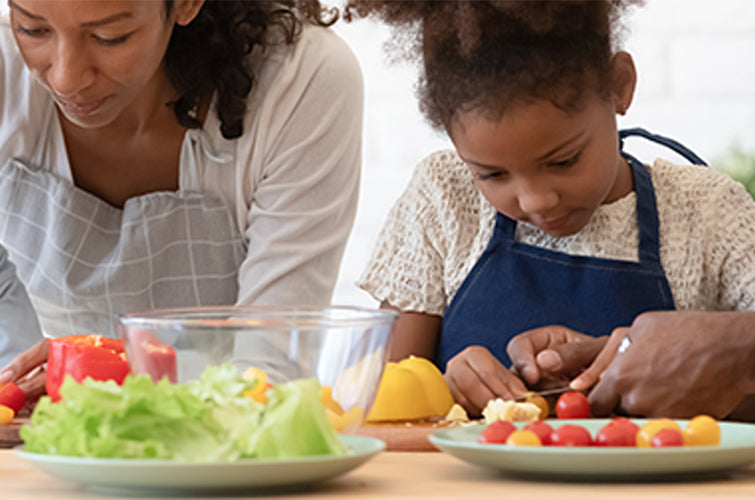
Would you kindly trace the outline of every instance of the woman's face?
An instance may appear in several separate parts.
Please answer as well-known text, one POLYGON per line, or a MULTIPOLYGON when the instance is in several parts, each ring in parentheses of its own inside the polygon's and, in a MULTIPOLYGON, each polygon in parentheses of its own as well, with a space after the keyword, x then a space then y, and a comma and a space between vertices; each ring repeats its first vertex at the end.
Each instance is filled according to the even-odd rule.
POLYGON ((596 96, 589 99, 579 111, 567 112, 544 100, 515 105, 505 113, 500 121, 489 121, 474 113, 461 114, 452 125, 450 134, 459 154, 469 167, 482 194, 499 211, 512 219, 528 223, 553 236, 562 237, 577 233, 586 225, 599 205, 616 200, 632 190, 631 168, 619 154, 614 103, 596 96))
POLYGON ((160 67, 172 32, 174 16, 167 18, 165 2, 156 0, 9 0, 11 23, 18 46, 26 63, 48 89, 65 117, 73 123, 86 128, 100 127, 110 123, 141 96, 164 89, 166 78, 160 67))

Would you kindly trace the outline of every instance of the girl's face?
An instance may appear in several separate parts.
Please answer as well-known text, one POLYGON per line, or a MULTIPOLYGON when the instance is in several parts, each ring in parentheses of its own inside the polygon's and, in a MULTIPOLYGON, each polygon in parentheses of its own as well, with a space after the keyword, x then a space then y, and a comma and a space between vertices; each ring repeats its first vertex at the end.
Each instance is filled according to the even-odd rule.
POLYGON ((161 69, 164 54, 175 22, 188 23, 196 12, 187 20, 187 2, 179 0, 168 19, 164 0, 9 0, 11 22, 17 44, 27 65, 48 89, 64 116, 76 125, 87 128, 101 127, 110 123, 139 98, 153 92, 155 97, 166 88, 167 78, 161 69))
POLYGON ((585 226, 599 205, 613 201, 632 191, 631 169, 619 153, 615 113, 617 109, 614 102, 595 95, 587 100, 578 112, 566 112, 543 100, 515 105, 505 113, 500 121, 491 122, 474 113, 461 114, 451 127, 451 137, 461 158, 467 163, 482 194, 500 212, 512 219, 528 223, 553 236, 560 237, 575 234, 585 226))

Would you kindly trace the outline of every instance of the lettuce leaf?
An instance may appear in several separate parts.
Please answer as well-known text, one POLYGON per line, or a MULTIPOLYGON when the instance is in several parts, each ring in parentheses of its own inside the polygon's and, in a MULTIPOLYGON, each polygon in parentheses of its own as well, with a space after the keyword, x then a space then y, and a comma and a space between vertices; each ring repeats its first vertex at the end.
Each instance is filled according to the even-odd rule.
POLYGON ((258 381, 246 381, 238 375, 235 367, 231 363, 207 369, 200 379, 186 384, 171 384, 166 378, 154 384, 149 375, 128 376, 121 387, 111 381, 104 382, 87 379, 79 385, 69 377, 61 387, 62 400, 54 404, 49 397, 41 398, 31 417, 31 423, 21 428, 26 450, 31 452, 85 457, 151 459, 171 459, 184 462, 210 461, 226 462, 246 458, 284 459, 311 454, 345 454, 346 450, 330 425, 320 399, 320 386, 316 379, 304 379, 278 385, 270 391, 268 404, 264 405, 244 396, 258 381))

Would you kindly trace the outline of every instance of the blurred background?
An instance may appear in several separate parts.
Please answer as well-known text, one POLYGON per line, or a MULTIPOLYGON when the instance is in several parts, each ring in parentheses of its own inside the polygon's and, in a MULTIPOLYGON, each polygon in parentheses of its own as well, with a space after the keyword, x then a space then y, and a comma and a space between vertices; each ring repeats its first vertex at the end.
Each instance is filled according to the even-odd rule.
MULTIPOLYGON (((678 139, 716 168, 727 172, 747 185, 751 194, 755 193, 755 2, 747 0, 645 0, 647 4, 627 14, 624 47, 634 56, 639 76, 634 102, 626 116, 620 119, 621 128, 638 126, 678 139)), ((351 24, 339 22, 334 29, 349 43, 360 62, 365 77, 366 99, 362 181, 359 212, 344 258, 333 303, 374 307, 378 303, 354 285, 367 263, 377 235, 390 208, 402 191, 418 161, 433 150, 450 147, 448 139, 430 129, 419 114, 413 92, 416 70, 405 63, 390 65, 382 46, 391 36, 390 30, 368 21, 359 21, 351 24)), ((647 163, 660 156, 681 162, 674 154, 650 145, 641 139, 627 140, 627 150, 647 163)))

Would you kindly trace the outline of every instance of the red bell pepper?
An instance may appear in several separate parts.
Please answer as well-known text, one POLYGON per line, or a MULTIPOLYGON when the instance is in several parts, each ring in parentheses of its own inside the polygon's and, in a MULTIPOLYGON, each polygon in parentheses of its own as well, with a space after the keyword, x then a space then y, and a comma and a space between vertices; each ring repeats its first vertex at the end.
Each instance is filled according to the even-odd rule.
POLYGON ((87 377, 100 381, 113 380, 120 385, 131 370, 126 358, 123 341, 96 335, 71 335, 50 340, 47 366, 46 385, 47 394, 55 401, 60 401, 59 389, 68 374, 76 381, 80 383, 87 377))
POLYGON ((149 331, 134 329, 128 333, 128 354, 134 374, 148 373, 156 384, 160 379, 167 377, 171 383, 177 383, 177 363, 175 350, 169 345, 160 341, 149 331))
POLYGON ((0 387, 0 404, 12 409, 16 415, 24 406, 25 402, 25 394, 14 382, 8 382, 0 387))

